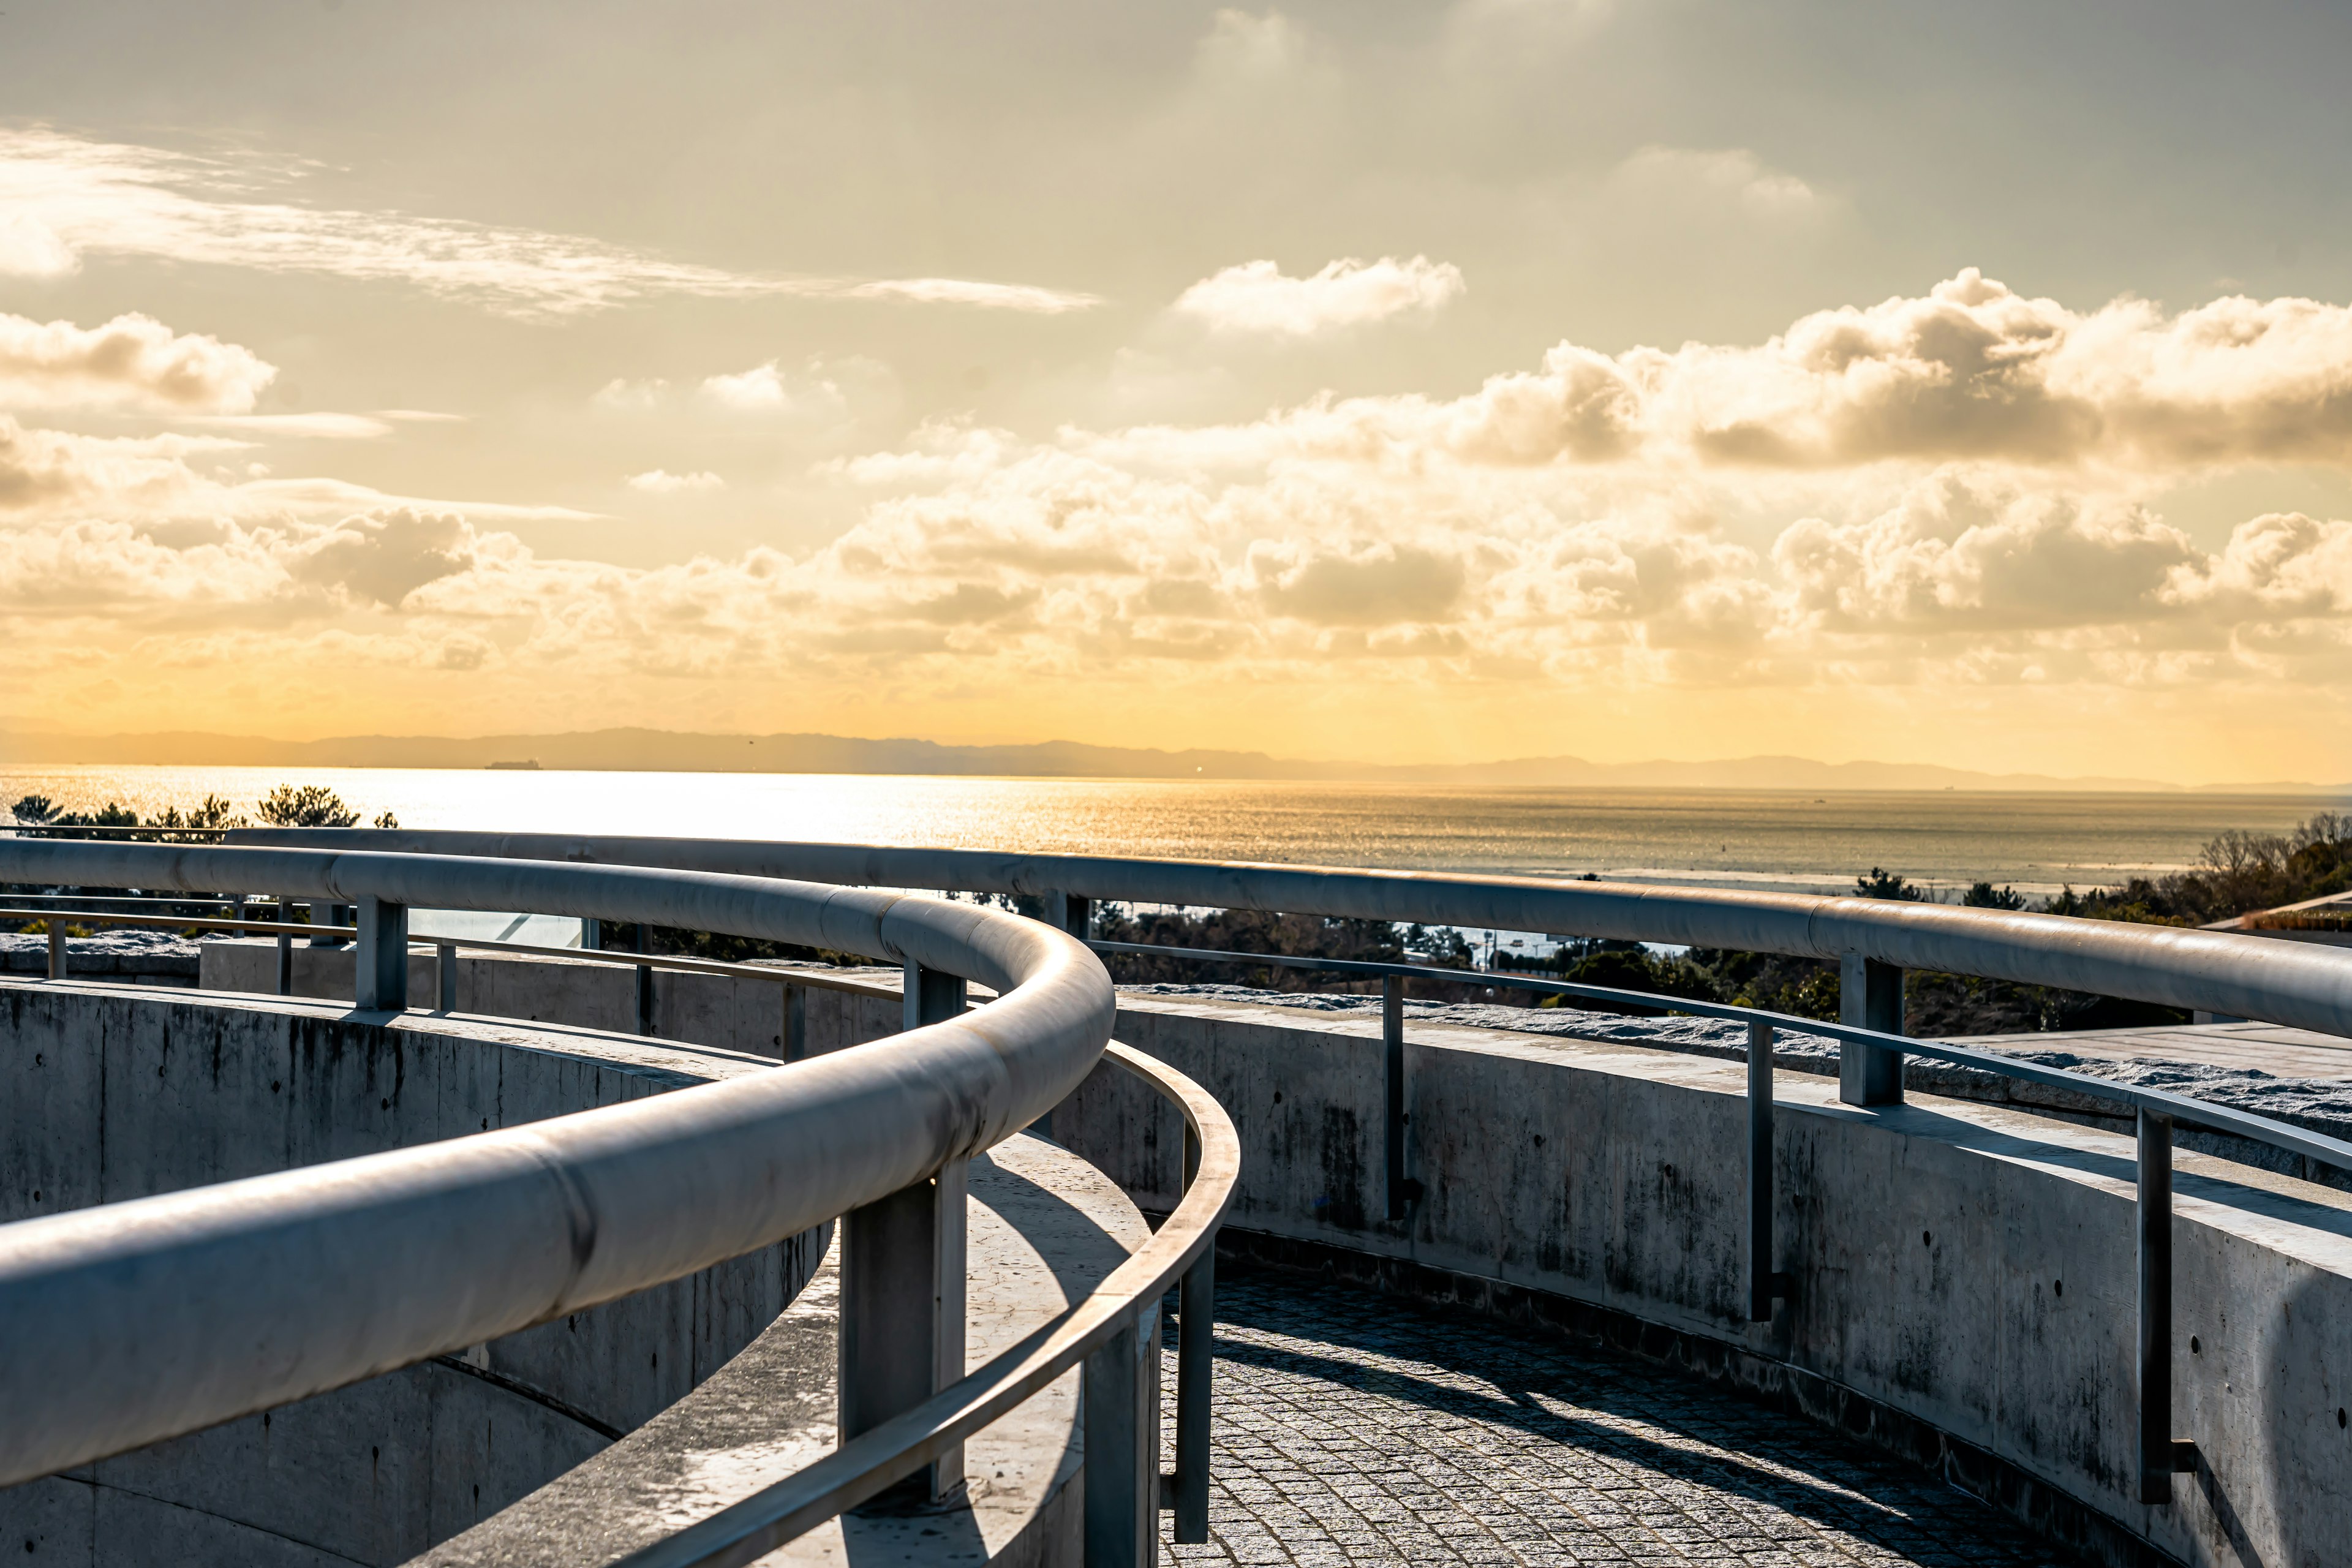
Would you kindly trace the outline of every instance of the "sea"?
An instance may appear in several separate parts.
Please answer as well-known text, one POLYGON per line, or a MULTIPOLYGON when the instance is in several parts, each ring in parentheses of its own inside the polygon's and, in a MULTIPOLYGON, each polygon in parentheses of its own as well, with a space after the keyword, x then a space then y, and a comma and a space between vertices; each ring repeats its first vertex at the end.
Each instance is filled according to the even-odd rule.
POLYGON ((0 766, 0 809, 26 795, 45 795, 68 809, 89 810, 114 801, 147 816, 218 795, 245 815, 279 784, 323 784, 368 819, 390 811, 403 826, 739 837, 1556 876, 1799 892, 1840 892, 1874 867, 1898 873, 1949 899, 1979 879, 2036 897, 2189 868, 2211 838, 2227 830, 2272 833, 2352 803, 2338 796, 2189 793, 1827 792, 1464 787, 1343 784, 687 773, 154 766, 0 766))

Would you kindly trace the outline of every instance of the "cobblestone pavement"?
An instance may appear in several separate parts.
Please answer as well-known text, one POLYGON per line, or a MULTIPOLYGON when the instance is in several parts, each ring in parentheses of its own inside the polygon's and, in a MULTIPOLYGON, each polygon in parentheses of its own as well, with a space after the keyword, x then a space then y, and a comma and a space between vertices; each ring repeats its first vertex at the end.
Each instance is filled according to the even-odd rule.
MULTIPOLYGON (((1219 1280, 1211 1544, 1167 1548, 1176 1563, 1319 1565, 1363 1563, 1708 1565, 1804 1568, 1826 1564, 2065 1564, 2071 1560, 1918 1468, 1681 1375, 1459 1315, 1440 1315, 1349 1288, 1255 1272, 1219 1280)), ((1172 1318, 1165 1329, 1163 1413, 1171 1445, 1175 1334, 1172 1318)))

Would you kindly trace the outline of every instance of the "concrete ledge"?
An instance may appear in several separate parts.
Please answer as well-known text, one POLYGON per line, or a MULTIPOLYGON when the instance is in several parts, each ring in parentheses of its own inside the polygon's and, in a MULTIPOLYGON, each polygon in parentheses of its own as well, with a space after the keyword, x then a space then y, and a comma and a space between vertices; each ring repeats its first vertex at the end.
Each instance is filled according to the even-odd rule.
MULTIPOLYGON (((457 1011, 517 1022, 550 1023, 635 1036, 638 1030, 636 970, 597 961, 460 952, 457 963, 457 1011)), ((775 980, 657 969, 652 973, 652 1037, 781 1060, 783 1046, 782 984, 794 972, 779 964, 775 980)), ((902 1026, 898 997, 878 997, 810 987, 803 991, 803 1048, 811 1056, 887 1036, 902 1026)), ((242 939, 202 943, 202 989, 267 995, 275 993, 277 949, 273 939, 242 939)), ((312 948, 299 941, 292 949, 292 995, 332 1000, 352 995, 354 960, 352 948, 312 948)), ((432 1007, 438 997, 437 959, 429 948, 411 948, 409 995, 412 1006, 432 1007)), ((824 971, 820 978, 853 980, 896 991, 897 971, 824 971)))
MULTIPOLYGON (((419 1560, 432 1568, 534 1568, 608 1563, 711 1514, 832 1452, 836 1444, 837 1278, 832 1258, 793 1307, 716 1376, 625 1439, 419 1560)), ((761 1563, 1076 1563, 1083 1519, 1078 1370, 1074 1370, 967 1445, 968 1493, 959 1507, 839 1518, 769 1555, 761 1563)), ((976 1366, 1080 1300, 1150 1234, 1139 1210, 1106 1178, 1072 1154, 1022 1135, 972 1162, 969 1205, 968 1358, 976 1366)))

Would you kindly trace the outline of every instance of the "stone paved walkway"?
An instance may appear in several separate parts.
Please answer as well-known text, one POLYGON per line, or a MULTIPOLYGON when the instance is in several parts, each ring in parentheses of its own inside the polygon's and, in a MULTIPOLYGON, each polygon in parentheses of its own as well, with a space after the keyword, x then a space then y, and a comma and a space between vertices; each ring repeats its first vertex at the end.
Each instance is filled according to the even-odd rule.
MULTIPOLYGON (((1971 1499, 1916 1469, 1803 1422, 1639 1363, 1454 1315, 1440 1316, 1362 1291, 1260 1273, 1219 1279, 1212 1543, 1168 1549, 1177 1563, 1320 1565, 1361 1563, 1517 1564, 1690 1563, 1805 1568, 1824 1564, 2063 1564, 2070 1561, 1971 1499)), ((1163 1407, 1172 1438, 1175 1324, 1166 1325, 1163 1407)))

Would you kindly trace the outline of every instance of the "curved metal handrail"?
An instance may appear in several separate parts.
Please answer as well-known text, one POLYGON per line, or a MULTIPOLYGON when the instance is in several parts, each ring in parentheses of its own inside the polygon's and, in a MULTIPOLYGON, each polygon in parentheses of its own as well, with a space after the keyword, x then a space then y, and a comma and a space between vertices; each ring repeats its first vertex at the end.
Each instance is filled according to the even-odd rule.
POLYGON ((1165 1292, 1210 1254, 1239 1176, 1240 1143, 1232 1121, 1206 1090, 1160 1062, 1113 1041, 1105 1058, 1137 1076, 1178 1107, 1199 1150, 1198 1170, 1167 1222, 1082 1300, 958 1383, 793 1475, 615 1563, 613 1568, 733 1568, 749 1563, 902 1479, 1031 1397, 1147 1313, 1156 1314, 1165 1292))
POLYGON ((0 1314, 12 1342, 0 1369, 0 1485, 8 1485, 341 1385, 632 1293, 786 1238, 897 1192, 1016 1132, 1075 1089, 1108 1042, 1115 1000, 1100 963, 1065 932, 977 906, 746 877, 394 855, 0 839, 0 879, 194 889, 250 884, 326 897, 474 909, 528 909, 716 930, 909 961, 996 986, 1000 1000, 965 1016, 755 1075, 433 1144, 17 1222, 0 1228, 0 1314))
POLYGON ((2278 1148, 2352 1173, 2352 1143, 2259 1115, 2193 1098, 2019 1059, 2002 1054, 1766 1009, 1516 973, 1452 970, 1430 966, 1106 942, 1088 942, 1094 951, 1248 965, 1263 965, 1537 991, 1602 1003, 1737 1022, 1777 1031, 1888 1049, 2100 1099, 2278 1148))
POLYGON ((639 837, 383 829, 247 829, 231 830, 231 843, 374 847, 533 860, 659 866, 801 879, 845 886, 930 888, 989 893, 1062 894, 1171 906, 1234 908, 1395 921, 1579 933, 1585 936, 1837 959, 1853 953, 1887 964, 2115 995, 2352 1037, 2352 953, 2252 936, 2063 917, 1848 898, 1299 866, 1002 853, 980 850, 639 837))

